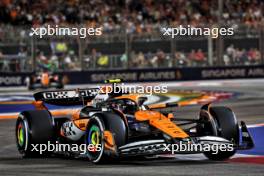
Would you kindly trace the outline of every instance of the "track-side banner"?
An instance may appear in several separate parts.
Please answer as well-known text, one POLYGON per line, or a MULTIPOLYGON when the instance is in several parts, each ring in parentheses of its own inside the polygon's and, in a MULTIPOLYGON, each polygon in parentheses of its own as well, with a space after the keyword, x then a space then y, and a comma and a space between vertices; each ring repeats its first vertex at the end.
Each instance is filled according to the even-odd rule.
MULTIPOLYGON (((170 81, 197 80, 202 80, 225 79, 252 78, 264 78, 264 65, 259 66, 246 66, 224 67, 198 67, 178 68, 150 69, 140 69, 118 70, 96 70, 67 72, 57 73, 67 77, 69 81, 69 84, 76 84, 99 83, 103 83, 104 80, 109 79, 113 79, 120 78, 127 82, 143 82, 166 81, 170 81)), ((0 86, 20 86, 25 85, 25 78, 33 73, 25 73, 21 74, 15 73, 0 73, 0 86)))

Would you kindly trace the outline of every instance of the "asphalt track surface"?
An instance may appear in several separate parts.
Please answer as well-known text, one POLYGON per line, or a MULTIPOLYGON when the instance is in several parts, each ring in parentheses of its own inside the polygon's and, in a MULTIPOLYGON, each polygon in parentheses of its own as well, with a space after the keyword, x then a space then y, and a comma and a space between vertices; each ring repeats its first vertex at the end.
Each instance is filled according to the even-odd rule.
MULTIPOLYGON (((227 161, 221 162, 210 161, 202 158, 202 156, 198 155, 185 156, 180 155, 175 158, 165 158, 140 160, 127 160, 120 163, 113 163, 102 165, 95 165, 84 159, 56 158, 48 158, 22 159, 16 149, 14 134, 15 122, 14 118, 7 120, 0 120, 0 175, 52 175, 94 175, 123 175, 138 175, 142 176, 149 175, 194 175, 209 176, 213 175, 234 176, 242 176, 246 175, 259 176, 264 176, 264 166, 262 160, 258 163, 236 162, 227 161)), ((234 98, 217 103, 215 105, 223 105, 231 107, 237 115, 238 120, 243 120, 248 124, 255 124, 264 123, 264 80, 255 80, 249 81, 209 81, 201 83, 199 82, 185 82, 174 84, 170 83, 171 89, 190 90, 205 90, 228 91, 237 93, 240 95, 234 98)), ((200 106, 192 106, 190 107, 182 107, 175 113, 179 117, 196 117, 200 106)))

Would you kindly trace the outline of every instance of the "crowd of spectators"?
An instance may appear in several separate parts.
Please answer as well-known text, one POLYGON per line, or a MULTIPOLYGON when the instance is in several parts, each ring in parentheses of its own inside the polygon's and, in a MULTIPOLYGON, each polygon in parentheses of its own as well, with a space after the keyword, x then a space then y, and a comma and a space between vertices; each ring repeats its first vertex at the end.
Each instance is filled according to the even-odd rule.
MULTIPOLYGON (((155 68, 188 67, 201 67, 210 66, 207 56, 207 53, 199 49, 188 52, 176 51, 172 56, 170 53, 166 53, 158 49, 156 53, 150 53, 136 52, 132 51, 130 55, 131 59, 129 60, 127 54, 119 55, 105 55, 93 49, 91 55, 86 55, 82 63, 73 51, 70 51, 63 54, 56 54, 54 53, 50 55, 44 53, 40 51, 37 52, 36 58, 37 70, 41 70, 60 71, 60 70, 77 71, 83 69, 92 69, 123 68, 155 68)), ((256 48, 251 48, 247 50, 234 47, 234 45, 229 45, 226 49, 223 56, 224 65, 228 66, 241 65, 256 65, 261 63, 261 56, 260 51, 256 48)), ((18 62, 14 63, 15 60, 10 60, 10 69, 12 65, 16 65, 15 69, 11 69, 14 71, 21 71, 22 68, 16 67, 20 65, 18 62)), ((4 56, 0 51, 0 70, 4 69, 3 68, 3 62, 1 62, 1 56, 4 56)), ((24 65, 27 66, 33 65, 32 60, 28 60, 28 65, 24 65)), ((214 56, 213 64, 214 64, 216 57, 214 56)), ((23 51, 21 51, 21 58, 23 55, 23 51)), ((30 66, 28 69, 32 69, 30 66)))
POLYGON ((150 67, 176 67, 197 66, 206 66, 207 64, 207 58, 205 52, 200 49, 196 50, 192 50, 188 53, 180 52, 181 51, 176 51, 172 57, 171 54, 165 53, 161 50, 159 50, 155 53, 142 54, 144 53, 140 52, 138 54, 134 54, 130 57, 136 58, 131 60, 130 65, 132 67, 137 67, 141 68, 150 67))
MULTIPOLYGON (((129 33, 145 34, 153 36, 153 31, 163 26, 191 25, 195 27, 212 25, 218 21, 218 0, 115 0, 18 0, 0 0, 0 42, 7 42, 5 36, 10 35, 15 38, 18 36, 27 36, 24 30, 14 33, 17 26, 27 27, 38 26, 49 24, 63 26, 73 25, 71 26, 83 25, 86 27, 103 27, 104 33, 110 33, 114 31, 120 31, 124 29, 129 33)), ((159 50, 155 53, 131 52, 128 57, 125 53, 119 58, 115 57, 115 60, 120 60, 121 65, 116 61, 116 65, 127 67, 152 67, 195 66, 204 66, 208 65, 207 53, 199 49, 186 52, 177 51, 172 55, 159 50), (127 58, 134 58, 129 60, 127 58)), ((222 15, 223 23, 229 25, 243 24, 250 28, 259 28, 259 25, 264 24, 264 0, 223 0, 223 13, 222 15)), ((62 54, 58 54, 55 50, 50 54, 45 54, 40 51, 37 55, 37 64, 41 67, 49 67, 55 70, 61 68, 63 69, 76 70, 80 69, 81 60, 76 57, 77 53, 73 53, 68 49, 62 54)), ((261 55, 259 49, 253 48, 248 50, 237 48, 231 45, 226 48, 224 56, 224 65, 256 64, 260 62, 261 55)), ((85 67, 90 68, 101 67, 103 68, 113 64, 112 57, 104 55, 94 49, 90 57, 84 58, 85 67)))
POLYGON ((225 65, 249 65, 260 64, 261 62, 261 55, 260 51, 256 48, 250 48, 249 50, 237 48, 233 46, 235 45, 231 45, 229 46, 228 46, 225 53, 223 58, 224 60, 225 65))
POLYGON ((45 55, 43 52, 39 51, 37 52, 36 61, 37 67, 35 67, 39 70, 47 70, 52 71, 65 70, 72 71, 81 70, 80 63, 73 51, 70 51, 66 53, 60 54, 56 54, 54 53, 50 55, 45 55))
MULTIPOLYGON (((183 0, 106 0, 108 1, 100 0, 0 0, 0 23, 16 25, 31 25, 56 24, 63 25, 74 24, 72 25, 81 24, 89 26, 102 26, 105 31, 110 31, 119 29, 124 25, 129 32, 135 32, 139 33, 146 32, 151 32, 155 28, 165 25, 171 25, 176 26, 180 24, 189 24, 193 26, 206 25, 216 23, 218 13, 217 9, 218 5, 218 1, 204 0, 193 0, 189 1, 183 0)), ((250 26, 256 26, 264 22, 264 4, 263 0, 225 0, 222 17, 225 24, 232 24, 243 23, 250 26)))
MULTIPOLYGON (((207 53, 200 49, 196 50, 192 49, 190 52, 186 52, 176 51, 171 57, 171 54, 158 50, 157 53, 152 53, 144 54, 140 52, 131 56, 134 58, 130 63, 130 67, 143 68, 149 67, 153 68, 158 67, 199 67, 208 66, 210 65, 207 57, 207 53)), ((237 48, 234 47, 234 45, 229 45, 224 53, 223 57, 224 65, 228 66, 233 65, 255 65, 261 63, 261 56, 260 51, 256 48, 250 48, 249 50, 237 48)), ((216 58, 214 55, 212 63, 215 64, 216 58)))

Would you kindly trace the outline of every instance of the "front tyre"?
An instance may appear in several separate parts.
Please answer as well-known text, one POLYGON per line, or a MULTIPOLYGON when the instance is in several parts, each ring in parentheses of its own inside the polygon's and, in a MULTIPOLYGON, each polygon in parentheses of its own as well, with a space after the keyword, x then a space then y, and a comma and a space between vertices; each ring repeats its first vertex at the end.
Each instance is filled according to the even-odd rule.
POLYGON ((117 159, 118 155, 117 151, 119 147, 125 144, 126 142, 127 135, 126 128, 124 121, 122 120, 120 116, 112 112, 105 112, 103 113, 98 113, 93 115, 89 121, 87 127, 85 138, 85 142, 88 150, 87 149, 87 154, 90 159, 93 163, 100 163, 107 162, 110 158, 114 159, 113 158, 117 159), (105 141, 105 136, 104 136, 106 131, 112 135, 115 151, 108 152, 110 150, 106 148, 105 141))
MULTIPOLYGON (((234 113, 230 108, 224 107, 211 107, 209 110, 212 117, 212 124, 213 128, 211 129, 216 129, 216 131, 212 131, 212 135, 217 135, 215 136, 221 137, 233 142, 234 146, 239 144, 239 128, 236 117, 234 113)), ((233 156, 236 152, 235 148, 233 151, 219 151, 216 155, 211 152, 205 152, 204 154, 208 159, 213 160, 219 160, 219 161, 228 159, 233 156)))

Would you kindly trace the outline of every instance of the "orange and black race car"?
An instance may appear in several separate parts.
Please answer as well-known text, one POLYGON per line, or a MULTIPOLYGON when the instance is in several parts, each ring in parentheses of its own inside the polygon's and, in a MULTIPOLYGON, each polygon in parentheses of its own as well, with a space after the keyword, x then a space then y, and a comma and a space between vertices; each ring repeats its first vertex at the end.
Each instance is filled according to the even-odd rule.
MULTIPOLYGON (((139 156, 152 156, 182 153, 186 154, 195 153, 202 153, 211 160, 222 160, 230 158, 238 150, 249 149, 255 146, 244 122, 241 122, 241 132, 235 115, 233 111, 226 107, 214 107, 209 104, 202 106, 198 118, 176 118, 172 112, 166 109, 175 109, 182 104, 170 103, 157 105, 145 105, 144 103, 147 99, 145 96, 125 93, 125 94, 108 93, 107 91, 98 91, 98 87, 86 89, 49 91, 38 92, 34 95, 35 99, 34 104, 37 110, 25 111, 20 113, 16 123, 16 139, 19 152, 25 157, 43 156, 61 154, 61 153, 76 157, 86 157, 95 163, 116 159, 139 156), (44 151, 41 155, 35 147, 40 144, 69 144, 86 145, 85 153, 78 151, 44 151), (58 105, 63 106, 79 105, 77 108, 71 109, 66 108, 60 112, 48 111, 46 104, 58 105), (178 146, 196 146, 196 148, 188 147, 184 150, 178 146), (215 148, 220 149, 216 153, 215 148)), ((108 80, 107 83, 116 83, 121 81, 120 80, 108 80)))
POLYGON ((31 76, 26 79, 26 84, 29 90, 32 90, 40 88, 44 89, 47 88, 53 88, 62 89, 64 86, 64 82, 63 77, 57 74, 54 74, 47 71, 43 71, 36 74, 31 75, 31 76))

